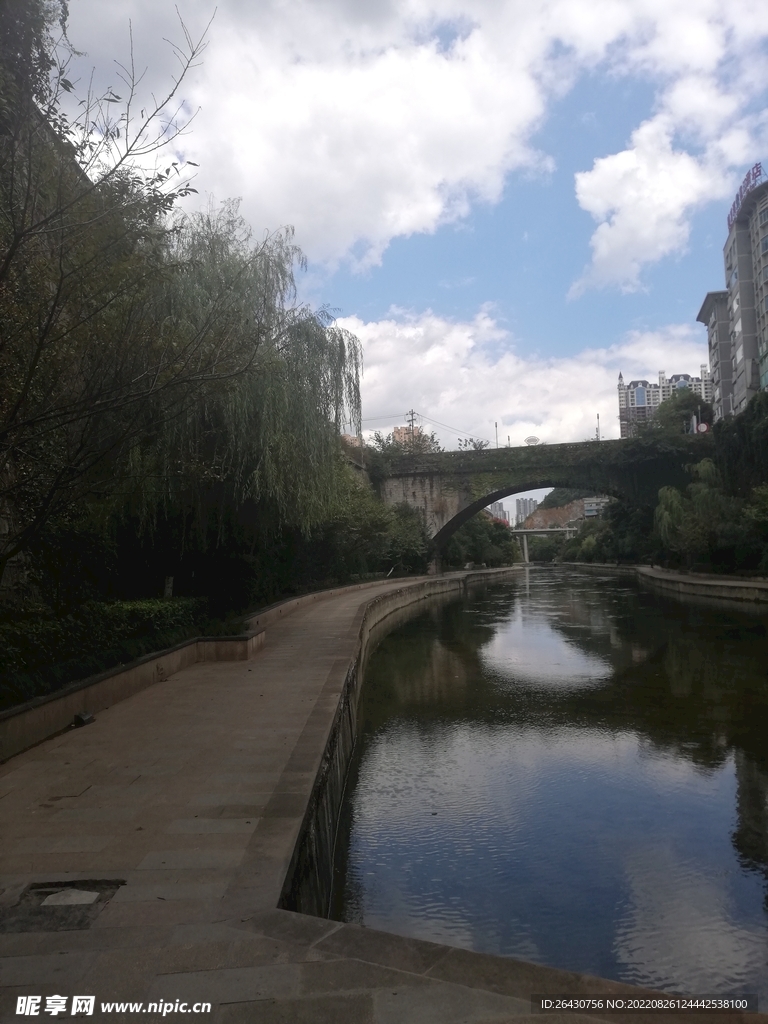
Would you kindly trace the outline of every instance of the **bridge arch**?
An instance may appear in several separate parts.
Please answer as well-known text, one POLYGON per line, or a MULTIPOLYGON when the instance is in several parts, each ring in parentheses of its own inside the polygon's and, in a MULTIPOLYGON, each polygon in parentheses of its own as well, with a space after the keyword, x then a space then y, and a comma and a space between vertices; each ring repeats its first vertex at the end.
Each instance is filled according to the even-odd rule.
MULTIPOLYGON (((453 534, 463 525, 493 502, 502 500, 512 495, 549 487, 558 487, 583 490, 584 488, 571 482, 563 483, 541 483, 537 481, 535 484, 515 485, 511 488, 505 488, 495 491, 475 500, 459 511, 438 530, 431 538, 435 549, 438 553, 443 550, 453 534)), ((609 495, 613 497, 621 497, 622 495, 618 493, 609 495)))
POLYGON ((388 505, 406 503, 422 511, 429 536, 439 552, 459 527, 491 502, 523 491, 547 487, 565 487, 625 498, 639 504, 656 505, 659 488, 668 485, 682 487, 690 481, 689 466, 712 454, 712 437, 706 434, 667 437, 651 435, 632 439, 460 452, 448 452, 402 457, 378 468, 377 479, 380 496, 388 505))

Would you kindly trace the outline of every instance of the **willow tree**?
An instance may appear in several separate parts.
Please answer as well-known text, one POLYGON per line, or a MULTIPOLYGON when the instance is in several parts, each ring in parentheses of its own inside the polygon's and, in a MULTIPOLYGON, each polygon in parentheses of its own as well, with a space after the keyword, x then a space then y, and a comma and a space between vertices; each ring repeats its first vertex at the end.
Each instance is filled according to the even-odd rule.
POLYGON ((145 168, 184 130, 174 106, 182 80, 204 48, 184 31, 185 44, 176 50, 180 68, 166 96, 136 117, 138 79, 131 62, 121 72, 123 90, 73 104, 67 65, 72 52, 64 34, 66 5, 54 0, 0 0, 0 581, 9 562, 36 542, 51 520, 78 519, 90 502, 111 509, 130 492, 148 509, 170 495, 189 495, 204 480, 225 484, 234 503, 267 497, 283 512, 301 506, 308 521, 317 516, 332 480, 333 425, 345 414, 359 416, 357 343, 324 317, 296 304, 293 273, 302 258, 288 229, 254 243, 234 206, 187 219, 172 216, 177 199, 194 190, 174 163, 149 171, 145 168))
POLYGON ((235 354, 232 371, 189 397, 182 408, 157 417, 158 428, 136 439, 130 457, 134 494, 145 517, 166 510, 182 510, 201 528, 211 507, 237 509, 256 526, 267 506, 272 521, 309 530, 323 520, 333 506, 340 479, 339 430, 347 422, 359 432, 361 351, 357 338, 335 325, 331 317, 296 302, 294 271, 305 262, 288 228, 256 241, 232 200, 202 213, 176 217, 169 256, 177 272, 159 289, 157 318, 168 337, 194 338, 206 336, 208 343, 235 354))
POLYGON ((145 170, 152 155, 159 156, 184 127, 177 119, 173 102, 184 76, 204 48, 184 31, 185 46, 175 49, 180 68, 166 95, 148 109, 135 110, 139 79, 131 62, 119 72, 122 96, 110 89, 104 95, 76 97, 67 71, 73 52, 66 35, 65 0, 0 0, 0 581, 8 562, 30 545, 52 517, 63 514, 110 476, 106 467, 140 426, 142 405, 160 389, 182 389, 188 376, 218 376, 218 353, 159 347, 151 327, 151 286, 165 267, 164 216, 191 187, 173 168, 145 170))

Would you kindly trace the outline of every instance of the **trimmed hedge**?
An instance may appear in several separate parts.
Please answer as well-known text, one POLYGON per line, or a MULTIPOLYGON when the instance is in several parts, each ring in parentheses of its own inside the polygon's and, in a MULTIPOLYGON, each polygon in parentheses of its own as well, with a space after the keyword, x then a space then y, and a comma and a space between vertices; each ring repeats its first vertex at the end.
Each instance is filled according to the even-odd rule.
POLYGON ((45 608, 27 610, 15 616, 13 620, 0 621, 0 709, 53 692, 71 682, 131 661, 145 654, 171 646, 197 634, 220 632, 222 625, 207 621, 207 603, 204 599, 178 598, 105 603, 87 602, 67 616, 55 617, 45 608))

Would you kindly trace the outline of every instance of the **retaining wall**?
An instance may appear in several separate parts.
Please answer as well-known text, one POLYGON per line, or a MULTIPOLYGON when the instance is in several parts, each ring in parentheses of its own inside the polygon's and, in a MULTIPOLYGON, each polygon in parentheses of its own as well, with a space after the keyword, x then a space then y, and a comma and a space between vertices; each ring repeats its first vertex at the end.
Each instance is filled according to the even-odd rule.
POLYGON ((195 638, 160 652, 152 653, 129 664, 75 682, 53 693, 0 712, 0 762, 33 746, 69 727, 78 712, 97 713, 115 704, 197 662, 206 661, 248 660, 265 644, 266 630, 262 627, 237 637, 195 638))
POLYGON ((263 646, 266 638, 265 625, 283 618, 306 604, 330 598, 344 590, 357 589, 362 590, 382 584, 383 579, 304 595, 277 603, 245 618, 249 630, 244 635, 233 637, 197 637, 165 650, 151 653, 125 666, 120 666, 75 682, 52 693, 0 712, 0 763, 69 727, 76 713, 85 711, 96 713, 200 661, 247 660, 263 646))
POLYGON ((706 574, 683 573, 646 566, 636 566, 636 572, 639 579, 657 589, 680 596, 692 596, 760 603, 768 602, 768 580, 760 579, 738 578, 706 574))

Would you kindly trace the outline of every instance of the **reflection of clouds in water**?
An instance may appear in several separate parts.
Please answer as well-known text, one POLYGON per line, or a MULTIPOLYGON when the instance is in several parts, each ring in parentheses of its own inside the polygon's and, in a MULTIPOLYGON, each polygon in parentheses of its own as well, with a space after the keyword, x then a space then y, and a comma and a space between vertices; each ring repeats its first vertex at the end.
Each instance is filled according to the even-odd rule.
POLYGON ((467 821, 489 813, 496 822, 502 807, 509 823, 531 807, 539 789, 553 779, 579 777, 616 786, 651 788, 663 799, 712 799, 715 785, 719 799, 735 800, 735 779, 733 771, 702 772, 701 768, 676 754, 658 750, 633 732, 569 727, 547 729, 505 724, 497 728, 486 724, 436 724, 427 732, 399 721, 370 740, 357 789, 365 798, 356 804, 356 815, 369 828, 379 821, 388 827, 422 817, 426 804, 460 820, 467 821))
POLYGON ((499 920, 497 886, 504 890, 510 848, 523 841, 534 796, 533 780, 521 778, 509 786, 510 734, 481 727, 439 727, 427 734, 402 724, 372 740, 357 783, 349 861, 361 914, 367 926, 480 951, 497 952, 502 945, 507 955, 541 962, 542 955, 531 932, 531 924, 510 910, 499 920))
POLYGON ((629 854, 625 864, 630 893, 625 913, 617 928, 614 950, 618 960, 627 966, 626 979, 663 990, 693 993, 753 992, 760 988, 759 979, 763 978, 763 997, 768 983, 765 970, 766 942, 764 921, 755 919, 754 924, 735 924, 731 919, 727 882, 705 874, 691 863, 677 859, 670 848, 648 847, 629 854))
POLYGON ((571 686, 605 680, 613 674, 613 667, 609 661, 593 654, 586 653, 567 640, 544 619, 536 619, 523 615, 519 606, 512 617, 499 628, 492 638, 480 651, 481 660, 489 669, 520 681, 531 682, 543 687, 550 685, 571 686))

